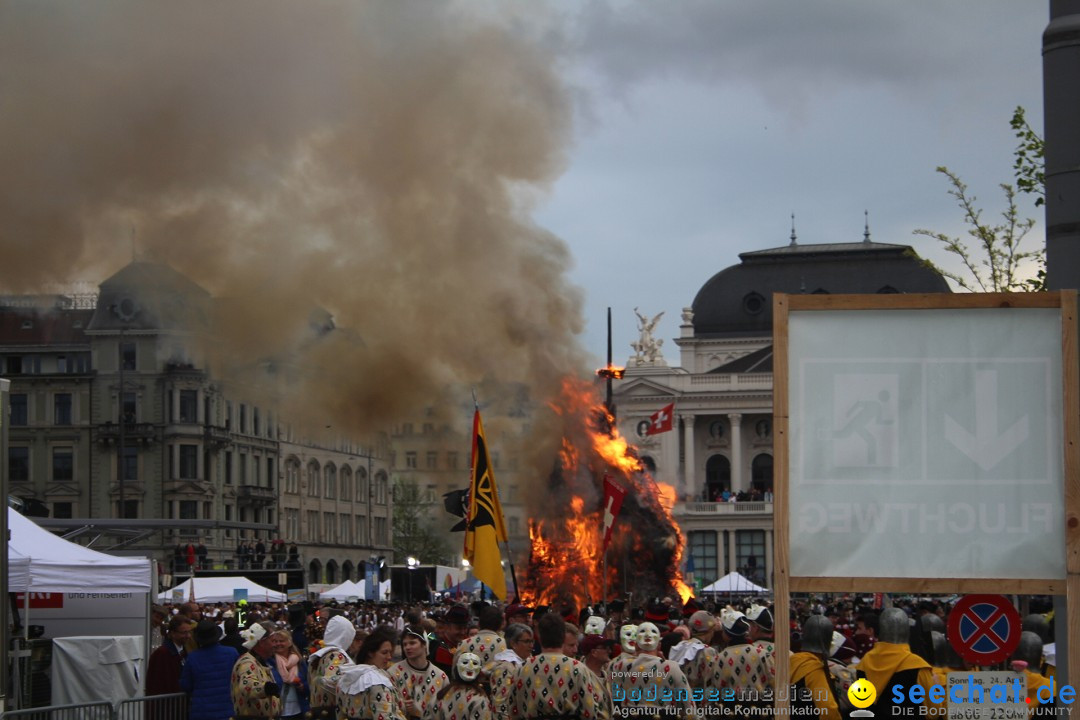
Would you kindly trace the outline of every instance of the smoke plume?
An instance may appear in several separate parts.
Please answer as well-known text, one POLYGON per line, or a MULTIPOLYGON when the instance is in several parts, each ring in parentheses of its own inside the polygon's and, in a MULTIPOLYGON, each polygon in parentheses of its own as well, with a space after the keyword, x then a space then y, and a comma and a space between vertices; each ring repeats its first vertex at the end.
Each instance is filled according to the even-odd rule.
POLYGON ((214 334, 214 361, 227 373, 272 357, 291 368, 289 394, 320 410, 337 427, 371 431, 422 405, 448 383, 526 381, 540 398, 555 390, 561 375, 581 369, 579 292, 564 277, 571 260, 565 244, 528 220, 532 205, 563 167, 570 132, 571 104, 551 52, 489 9, 473 3, 240 0, 216 2, 18 0, 0 4, 0 242, 4 255, 0 281, 9 291, 31 291, 45 282, 106 278, 133 258, 170 264, 222 300, 214 334), (311 319, 314 308, 325 308, 338 330, 314 341, 311 319))

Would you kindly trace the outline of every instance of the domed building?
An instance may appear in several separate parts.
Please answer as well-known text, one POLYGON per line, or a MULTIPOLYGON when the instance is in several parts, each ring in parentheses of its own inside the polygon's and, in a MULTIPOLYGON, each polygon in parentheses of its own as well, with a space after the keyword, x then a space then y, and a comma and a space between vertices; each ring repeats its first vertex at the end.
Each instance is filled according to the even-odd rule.
POLYGON ((772 586, 773 377, 772 308, 774 293, 799 294, 950 293, 946 280, 909 246, 872 242, 867 231, 862 242, 798 245, 793 234, 791 245, 740 254, 740 262, 717 273, 702 286, 690 307, 683 309, 679 338, 680 366, 668 367, 661 358, 650 359, 639 350, 614 390, 620 431, 636 444, 658 483, 671 487, 676 499, 674 514, 686 538, 695 578, 700 588, 735 570, 760 585, 772 586), (673 430, 648 436, 650 416, 669 404, 674 406, 673 430))

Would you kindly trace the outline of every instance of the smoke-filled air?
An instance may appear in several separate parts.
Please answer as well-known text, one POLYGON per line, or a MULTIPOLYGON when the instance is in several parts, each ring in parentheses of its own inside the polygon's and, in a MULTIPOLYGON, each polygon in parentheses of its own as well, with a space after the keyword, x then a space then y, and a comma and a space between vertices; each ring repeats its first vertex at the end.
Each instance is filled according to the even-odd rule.
POLYGON ((529 220, 532 206, 561 171, 570 136, 571 104, 551 51, 516 30, 519 23, 477 3, 235 0, 217 2, 17 0, 0 4, 0 282, 6 292, 30 292, 49 282, 100 281, 136 257, 173 266, 219 298, 210 361, 225 373, 271 358, 296 365, 289 392, 339 426, 366 433, 416 410, 450 384, 527 382, 537 400, 557 392, 561 376, 584 367, 576 336, 581 328, 580 293, 565 280, 571 258, 564 243, 529 220), (339 332, 309 343, 314 309, 329 311, 339 332))

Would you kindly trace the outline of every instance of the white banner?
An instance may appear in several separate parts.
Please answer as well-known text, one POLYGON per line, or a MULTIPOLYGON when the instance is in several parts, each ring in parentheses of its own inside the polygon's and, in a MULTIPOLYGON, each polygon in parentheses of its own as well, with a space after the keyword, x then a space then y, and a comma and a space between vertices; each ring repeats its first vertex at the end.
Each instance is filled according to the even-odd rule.
POLYGON ((792 576, 1040 579, 1065 577, 1064 543, 1061 318, 1059 309, 1007 309, 848 311, 797 311, 789 314, 790 569, 792 576))

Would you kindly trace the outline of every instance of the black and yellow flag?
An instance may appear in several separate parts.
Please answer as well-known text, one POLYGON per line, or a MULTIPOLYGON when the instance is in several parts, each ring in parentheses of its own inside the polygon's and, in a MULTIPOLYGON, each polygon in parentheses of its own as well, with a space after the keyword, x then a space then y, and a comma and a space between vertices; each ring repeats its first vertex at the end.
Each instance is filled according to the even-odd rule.
POLYGON ((474 576, 489 587, 500 600, 505 600, 507 595, 506 581, 498 543, 507 541, 506 528, 478 408, 474 414, 472 460, 472 472, 464 547, 464 556, 471 564, 474 576))

